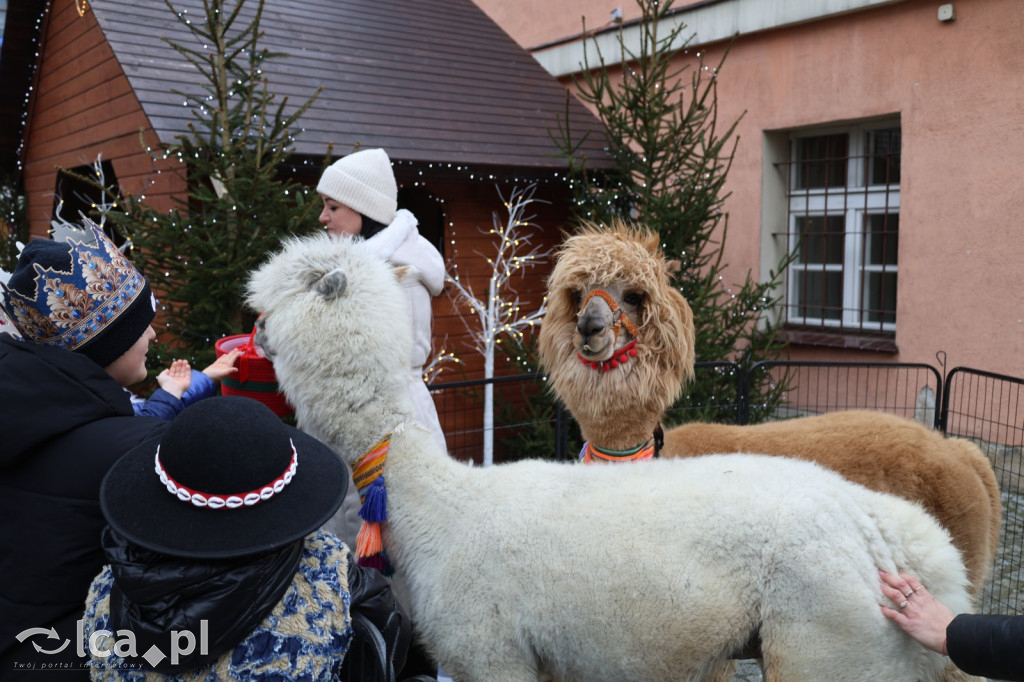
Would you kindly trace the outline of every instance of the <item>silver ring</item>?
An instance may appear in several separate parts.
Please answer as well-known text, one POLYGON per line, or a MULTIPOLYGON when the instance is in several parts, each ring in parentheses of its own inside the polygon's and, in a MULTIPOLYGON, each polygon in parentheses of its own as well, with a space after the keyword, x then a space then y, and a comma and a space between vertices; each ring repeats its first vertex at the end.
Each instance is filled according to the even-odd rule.
POLYGON ((914 594, 914 591, 912 590, 907 591, 909 592, 904 593, 904 596, 909 598, 910 597, 914 594))
POLYGON ((908 601, 904 600, 899 605, 899 607, 901 610, 908 605, 908 601))

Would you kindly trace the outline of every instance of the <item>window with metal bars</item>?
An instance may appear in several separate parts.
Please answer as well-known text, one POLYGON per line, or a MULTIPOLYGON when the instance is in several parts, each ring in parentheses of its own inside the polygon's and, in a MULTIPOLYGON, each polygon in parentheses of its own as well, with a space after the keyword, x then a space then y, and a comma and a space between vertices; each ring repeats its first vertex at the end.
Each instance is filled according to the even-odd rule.
POLYGON ((900 129, 897 121, 843 128, 835 131, 790 134, 790 156, 786 166, 788 212, 787 231, 789 250, 797 255, 787 270, 786 321, 790 326, 891 335, 895 334, 900 193, 900 129))

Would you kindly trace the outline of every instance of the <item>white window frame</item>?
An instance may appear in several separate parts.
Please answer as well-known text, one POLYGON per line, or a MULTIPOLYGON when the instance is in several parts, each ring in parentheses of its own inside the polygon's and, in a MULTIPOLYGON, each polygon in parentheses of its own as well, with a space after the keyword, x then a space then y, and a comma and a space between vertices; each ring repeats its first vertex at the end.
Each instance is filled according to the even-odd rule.
POLYGON ((865 151, 869 132, 900 127, 899 120, 885 120, 868 124, 795 132, 790 134, 791 163, 789 167, 789 188, 795 187, 798 173, 795 151, 798 140, 840 133, 848 134, 847 184, 839 187, 804 189, 791 189, 787 198, 788 222, 788 247, 791 254, 799 245, 800 231, 796 223, 800 218, 843 215, 845 228, 843 264, 824 265, 824 272, 841 270, 844 274, 842 312, 839 320, 801 315, 800 278, 791 275, 821 266, 792 262, 787 269, 786 321, 791 324, 848 331, 877 331, 895 333, 896 322, 869 321, 863 295, 867 287, 860 286, 864 276, 872 272, 898 273, 898 264, 876 264, 864 262, 868 215, 899 214, 900 204, 900 185, 866 185, 868 157, 865 151))

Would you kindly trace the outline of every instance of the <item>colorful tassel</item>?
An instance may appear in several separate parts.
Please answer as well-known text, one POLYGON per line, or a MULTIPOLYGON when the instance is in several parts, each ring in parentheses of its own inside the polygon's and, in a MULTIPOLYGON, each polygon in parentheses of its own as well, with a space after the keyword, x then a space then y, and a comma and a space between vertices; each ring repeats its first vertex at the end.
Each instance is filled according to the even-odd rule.
POLYGON ((369 557, 357 557, 357 564, 364 567, 378 570, 387 575, 386 571, 389 570, 389 566, 385 556, 381 554, 377 554, 369 557))
POLYGON ((370 522, 364 522, 361 526, 357 536, 357 545, 356 550, 357 556, 367 557, 381 553, 383 549, 380 526, 380 523, 370 522))
POLYGON ((361 491, 362 504, 359 510, 359 516, 365 521, 379 523, 387 520, 387 497, 383 476, 378 476, 361 491))
POLYGON ((353 469, 353 478, 359 492, 361 501, 359 515, 363 521, 356 540, 356 556, 358 565, 377 569, 389 576, 393 572, 384 550, 380 524, 387 520, 387 496, 383 472, 390 441, 390 433, 357 460, 353 469))

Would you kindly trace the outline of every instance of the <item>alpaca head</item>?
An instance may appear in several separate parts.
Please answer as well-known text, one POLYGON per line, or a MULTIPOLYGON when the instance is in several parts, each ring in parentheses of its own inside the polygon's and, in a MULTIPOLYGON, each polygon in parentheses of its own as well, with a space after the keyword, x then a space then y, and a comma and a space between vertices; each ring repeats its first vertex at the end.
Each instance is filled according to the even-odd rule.
POLYGON ((596 431, 611 418, 658 420, 681 392, 684 383, 692 378, 694 358, 694 331, 692 313, 684 297, 669 283, 669 265, 660 252, 658 234, 619 222, 607 228, 590 224, 566 240, 559 250, 556 263, 548 279, 547 311, 539 335, 539 357, 553 390, 575 415, 589 441, 597 441, 596 431), (635 355, 631 355, 629 343, 634 342, 635 355))
POLYGON ((406 268, 394 269, 365 247, 363 240, 338 239, 324 233, 309 237, 287 239, 282 249, 251 275, 247 285, 247 304, 262 315, 257 324, 256 342, 272 360, 280 387, 295 408, 299 425, 312 435, 340 449, 359 448, 367 437, 371 443, 394 424, 367 423, 411 412, 404 389, 412 345, 412 335, 406 299, 398 282, 406 268))

